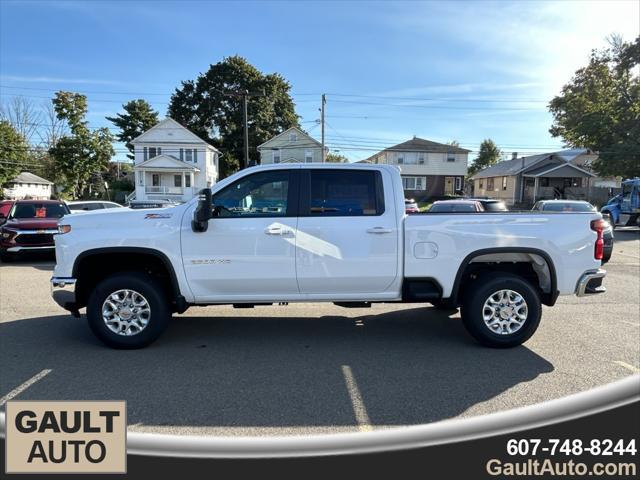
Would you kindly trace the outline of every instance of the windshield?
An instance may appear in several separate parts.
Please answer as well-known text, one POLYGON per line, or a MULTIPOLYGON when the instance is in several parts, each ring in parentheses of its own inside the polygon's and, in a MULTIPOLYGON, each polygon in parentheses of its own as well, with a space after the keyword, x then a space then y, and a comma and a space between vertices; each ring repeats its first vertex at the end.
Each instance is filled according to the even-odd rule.
POLYGON ((552 203, 547 203, 543 205, 543 211, 568 212, 592 212, 595 210, 593 206, 587 203, 569 203, 556 202, 552 203))
POLYGON ((66 206, 62 204, 50 203, 39 203, 36 202, 32 203, 16 203, 10 217, 14 219, 50 218, 61 218, 69 212, 66 206))
POLYGON ((475 205, 471 204, 434 204, 429 211, 435 213, 460 213, 475 212, 477 211, 475 205))
POLYGON ((508 210, 505 203, 503 202, 485 202, 487 203, 483 203, 483 204, 485 211, 494 212, 504 211, 508 211, 508 210))

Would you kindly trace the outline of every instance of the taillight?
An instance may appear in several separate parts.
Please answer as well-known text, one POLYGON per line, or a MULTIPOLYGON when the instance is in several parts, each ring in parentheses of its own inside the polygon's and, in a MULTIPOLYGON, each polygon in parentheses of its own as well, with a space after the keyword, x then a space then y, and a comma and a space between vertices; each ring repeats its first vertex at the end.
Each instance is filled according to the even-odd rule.
POLYGON ((594 258, 597 260, 602 260, 604 252, 604 245, 603 232, 606 226, 607 226, 607 222, 602 219, 598 219, 591 222, 591 229, 597 233, 597 238, 595 243, 594 254, 594 258))

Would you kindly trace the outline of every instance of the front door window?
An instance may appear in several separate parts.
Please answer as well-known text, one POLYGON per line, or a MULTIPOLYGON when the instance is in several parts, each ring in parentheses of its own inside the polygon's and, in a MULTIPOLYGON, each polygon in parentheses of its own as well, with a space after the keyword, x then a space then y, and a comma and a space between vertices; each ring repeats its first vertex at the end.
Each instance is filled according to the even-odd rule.
POLYGON ((160 175, 158 174, 152 174, 152 186, 160 186, 160 175))

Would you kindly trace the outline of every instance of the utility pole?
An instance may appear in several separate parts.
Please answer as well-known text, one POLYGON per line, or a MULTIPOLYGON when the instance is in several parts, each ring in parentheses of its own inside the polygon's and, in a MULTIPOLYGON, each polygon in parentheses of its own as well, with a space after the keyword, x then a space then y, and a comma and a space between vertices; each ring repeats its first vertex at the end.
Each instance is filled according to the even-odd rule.
POLYGON ((250 91, 246 90, 241 91, 224 93, 228 96, 238 97, 242 97, 243 103, 243 112, 244 134, 244 164, 241 168, 247 168, 249 165, 249 145, 248 122, 248 97, 262 97, 266 96, 265 91, 259 92, 249 92, 250 91))
POLYGON ((325 94, 322 94, 321 105, 321 140, 322 148, 321 155, 323 164, 326 160, 325 149, 325 110, 326 98, 325 94))

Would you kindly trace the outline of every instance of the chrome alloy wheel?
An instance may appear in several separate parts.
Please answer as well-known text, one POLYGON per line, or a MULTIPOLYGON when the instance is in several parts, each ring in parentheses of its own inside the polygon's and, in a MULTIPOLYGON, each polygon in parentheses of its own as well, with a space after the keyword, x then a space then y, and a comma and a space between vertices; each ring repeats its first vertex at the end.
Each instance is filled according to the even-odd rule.
POLYGON ((497 291, 490 295, 485 302, 483 308, 483 318, 486 326, 493 332, 497 334, 504 335, 512 334, 521 329, 527 319, 528 311, 527 303, 521 294, 511 290, 506 289, 497 291))
POLYGON ((119 335, 128 336, 132 336, 138 334, 145 329, 148 324, 151 313, 149 304, 146 298, 136 291, 127 289, 122 289, 112 293, 107 297, 102 306, 102 317, 107 327, 113 332, 119 335))

